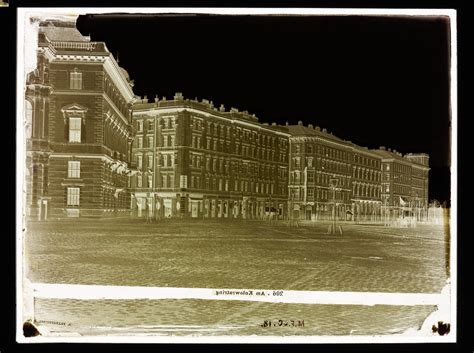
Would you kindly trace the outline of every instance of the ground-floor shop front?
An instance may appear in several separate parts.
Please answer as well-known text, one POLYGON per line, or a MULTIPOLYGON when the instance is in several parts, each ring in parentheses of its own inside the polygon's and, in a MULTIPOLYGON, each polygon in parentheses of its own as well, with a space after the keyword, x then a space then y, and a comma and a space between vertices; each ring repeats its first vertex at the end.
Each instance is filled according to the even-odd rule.
POLYGON ((283 199, 274 199, 240 196, 224 196, 216 194, 178 193, 156 192, 136 192, 132 198, 132 214, 137 217, 145 217, 158 219, 167 218, 227 219, 286 219, 286 211, 287 202, 283 199))

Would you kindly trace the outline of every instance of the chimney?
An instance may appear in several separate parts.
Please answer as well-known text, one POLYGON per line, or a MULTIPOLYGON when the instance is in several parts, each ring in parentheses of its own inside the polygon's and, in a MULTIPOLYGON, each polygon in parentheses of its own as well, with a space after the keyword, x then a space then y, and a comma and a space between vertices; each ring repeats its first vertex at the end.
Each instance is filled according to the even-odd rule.
POLYGON ((214 105, 212 101, 210 101, 210 108, 214 108, 214 105))
POLYGON ((163 95, 162 100, 165 101, 167 100, 165 95, 164 97, 163 95))
POLYGON ((155 103, 157 103, 159 100, 158 94, 157 96, 156 94, 154 99, 155 103))
POLYGON ((313 129, 313 125, 312 124, 308 124, 308 128, 311 129, 313 129))
POLYGON ((315 129, 317 131, 321 131, 321 128, 318 126, 316 126, 315 129))
POLYGON ((278 125, 274 122, 273 121, 271 125, 273 126, 277 126, 278 125))
POLYGON ((174 96, 174 100, 183 100, 183 96, 181 92, 176 92, 174 96))
POLYGON ((142 101, 144 103, 148 103, 148 100, 147 95, 145 95, 142 101))
POLYGON ((220 110, 218 111, 225 112, 225 106, 222 104, 221 104, 219 109, 220 110))
POLYGON ((391 148, 388 148, 388 151, 391 152, 391 148))
POLYGON ((323 133, 327 133, 327 129, 325 128, 323 128, 322 131, 323 133))
POLYGON ((379 149, 385 151, 386 149, 386 147, 384 146, 380 146, 379 149))
POLYGON ((286 121, 285 126, 288 126, 289 125, 288 121, 286 121))
POLYGON ((303 126, 303 122, 300 120, 299 122, 298 120, 298 125, 301 126, 303 126))

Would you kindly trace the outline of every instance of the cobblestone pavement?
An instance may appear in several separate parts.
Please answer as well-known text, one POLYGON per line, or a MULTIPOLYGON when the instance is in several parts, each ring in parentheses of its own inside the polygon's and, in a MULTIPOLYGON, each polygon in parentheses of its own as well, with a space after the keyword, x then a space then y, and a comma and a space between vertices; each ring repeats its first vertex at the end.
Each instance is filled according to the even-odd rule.
MULTIPOLYGON (((298 227, 289 227, 282 223, 272 224, 254 221, 225 223, 209 222, 178 222, 171 220, 158 223, 147 224, 140 220, 82 221, 68 222, 29 223, 25 244, 27 276, 32 282, 110 285, 272 289, 438 293, 446 282, 446 237, 442 226, 420 226, 416 228, 392 229, 371 225, 343 224, 344 235, 326 235, 328 224, 302 224, 298 227)), ((122 301, 77 301, 36 299, 37 320, 73 322, 70 327, 59 326, 59 330, 87 331, 87 325, 103 326, 96 333, 108 332, 108 327, 125 326, 140 332, 144 330, 160 334, 242 334, 309 335, 388 334, 419 326, 423 320, 434 308, 426 306, 406 307, 392 306, 343 306, 207 301, 198 300, 122 301), (266 320, 305 320, 304 328, 272 327, 265 330, 257 325, 266 320), (181 325, 180 329, 160 327, 164 325, 181 325), (185 325, 200 326, 187 329, 185 325)))

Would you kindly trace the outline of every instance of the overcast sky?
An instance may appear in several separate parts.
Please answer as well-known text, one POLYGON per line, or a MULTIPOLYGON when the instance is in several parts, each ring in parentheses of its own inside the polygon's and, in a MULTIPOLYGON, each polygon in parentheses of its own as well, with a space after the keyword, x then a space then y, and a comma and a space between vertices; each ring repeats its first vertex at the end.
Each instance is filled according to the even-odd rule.
MULTIPOLYGON (((155 95, 172 97, 175 92, 182 92, 186 98, 209 99, 217 106, 221 104, 256 114, 260 121, 296 124, 298 120, 325 128, 339 137, 370 148, 391 147, 403 153, 424 152, 431 156, 430 165, 435 168, 447 166, 449 149, 449 23, 446 18, 333 16, 222 16, 209 15, 189 16, 131 16, 93 15, 79 17, 78 29, 94 41, 104 41, 135 82, 134 93, 153 99, 155 95)), ((440 197, 450 187, 441 184, 440 197)), ((434 188, 440 176, 434 175, 434 188)))

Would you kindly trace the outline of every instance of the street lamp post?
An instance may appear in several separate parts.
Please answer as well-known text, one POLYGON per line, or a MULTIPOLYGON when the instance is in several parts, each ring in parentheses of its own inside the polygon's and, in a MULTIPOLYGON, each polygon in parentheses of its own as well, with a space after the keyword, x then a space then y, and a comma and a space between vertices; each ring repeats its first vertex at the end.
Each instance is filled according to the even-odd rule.
MULTIPOLYGON (((333 200, 332 219, 331 232, 329 233, 333 234, 336 234, 336 209, 337 205, 336 198, 336 192, 338 183, 338 179, 337 178, 333 178, 331 179, 330 180, 330 188, 333 192, 333 200)), ((342 235, 342 229, 339 225, 340 232, 342 235)))

